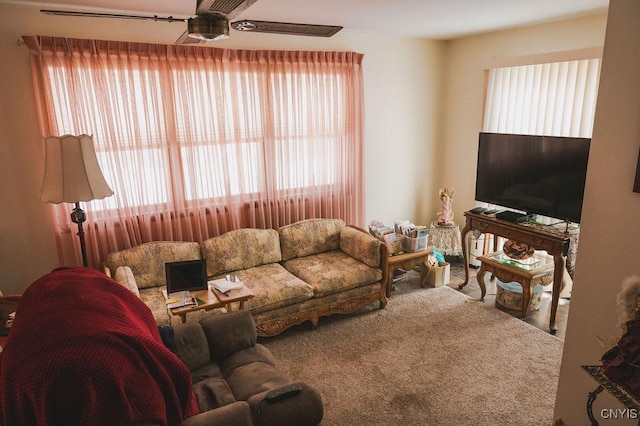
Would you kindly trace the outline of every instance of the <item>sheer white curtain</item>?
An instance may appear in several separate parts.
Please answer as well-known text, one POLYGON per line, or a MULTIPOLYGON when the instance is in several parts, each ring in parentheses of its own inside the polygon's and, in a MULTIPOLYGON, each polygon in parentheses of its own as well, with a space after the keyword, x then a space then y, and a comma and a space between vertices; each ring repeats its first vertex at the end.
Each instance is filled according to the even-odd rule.
MULTIPOLYGON (((311 217, 339 217, 349 223, 363 224, 363 128, 362 55, 351 52, 313 52, 253 51, 40 37, 24 37, 32 53, 32 66, 42 134, 92 134, 101 167, 115 193, 113 197, 88 203, 87 244, 90 265, 98 266, 107 253, 151 240, 176 240, 199 241, 239 227, 274 227, 311 217)), ((52 206, 58 225, 57 233, 62 264, 77 264, 77 259, 67 206, 52 206)))
POLYGON ((600 58, 588 59, 490 69, 488 73, 487 90, 483 128, 483 132, 580 137, 591 137, 597 96, 600 66, 600 58))

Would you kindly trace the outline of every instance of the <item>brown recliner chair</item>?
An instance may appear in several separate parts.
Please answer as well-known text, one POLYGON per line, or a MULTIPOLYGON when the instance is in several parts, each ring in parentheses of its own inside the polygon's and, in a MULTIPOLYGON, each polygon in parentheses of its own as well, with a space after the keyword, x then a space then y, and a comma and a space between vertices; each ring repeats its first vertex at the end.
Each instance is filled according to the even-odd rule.
POLYGON ((293 382, 278 368, 272 355, 266 347, 258 343, 255 324, 249 311, 242 310, 207 317, 196 323, 180 324, 172 329, 175 351, 191 372, 194 390, 201 414, 188 419, 185 425, 204 424, 214 416, 220 425, 223 416, 225 424, 252 425, 265 426, 269 425, 290 426, 318 425, 323 418, 323 405, 321 397, 316 390, 302 382, 293 382))
POLYGON ((28 287, 22 297, 0 362, 0 424, 79 425, 264 425, 316 425, 323 417, 322 400, 316 391, 302 383, 281 395, 279 389, 291 383, 275 366, 273 358, 266 348, 256 344, 256 328, 250 313, 246 311, 215 315, 200 323, 186 324, 167 329, 174 340, 160 338, 168 331, 159 329, 149 308, 129 290, 95 269, 87 268, 60 268, 40 278, 28 287))

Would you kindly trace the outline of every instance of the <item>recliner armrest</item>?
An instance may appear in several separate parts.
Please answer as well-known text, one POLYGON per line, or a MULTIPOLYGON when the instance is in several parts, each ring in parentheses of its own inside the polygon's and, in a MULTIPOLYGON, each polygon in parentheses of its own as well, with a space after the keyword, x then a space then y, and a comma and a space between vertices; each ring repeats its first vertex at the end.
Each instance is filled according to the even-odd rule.
POLYGON ((215 409, 200 413, 200 414, 187 418, 183 424, 186 426, 215 425, 248 426, 253 426, 253 420, 249 404, 244 401, 239 401, 215 409))
POLYGON ((257 424, 261 426, 314 426, 319 424, 323 417, 323 404, 321 396, 315 389, 303 382, 292 382, 302 387, 301 391, 288 397, 274 401, 269 401, 265 399, 270 390, 259 393, 251 397, 248 401, 254 418, 257 424))

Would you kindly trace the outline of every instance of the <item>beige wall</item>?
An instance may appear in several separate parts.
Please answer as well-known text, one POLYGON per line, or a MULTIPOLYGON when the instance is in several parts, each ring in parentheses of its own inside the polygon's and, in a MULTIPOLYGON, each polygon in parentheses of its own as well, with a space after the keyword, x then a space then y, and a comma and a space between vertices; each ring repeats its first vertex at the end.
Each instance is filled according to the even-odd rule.
MULTIPOLYGON (((615 299, 623 278, 640 273, 640 194, 632 191, 640 147, 640 41, 640 3, 636 0, 612 0, 610 4, 594 130, 588 170, 579 253, 577 260, 574 291, 572 299, 556 405, 556 418, 561 418, 569 425, 588 424, 585 409, 587 394, 598 386, 580 370, 580 366, 597 364, 605 349, 598 339, 612 340, 619 335, 615 299)), ((624 407, 605 392, 597 398, 593 411, 598 421, 601 409, 619 409, 624 407)), ((625 422, 617 421, 600 421, 600 424, 637 424, 637 420, 625 422)))
MULTIPOLYGON (((320 38, 232 33, 232 38, 216 44, 220 48, 350 50, 364 53, 365 103, 366 221, 377 219, 387 222, 407 218, 423 224, 437 208, 435 199, 423 196, 434 192, 435 170, 439 162, 438 145, 441 139, 439 124, 442 120, 439 103, 442 98, 444 53, 445 43, 400 37, 388 37, 344 31, 329 39, 320 38)), ((37 34, 75 37, 172 43, 184 31, 181 24, 53 17, 40 14, 37 10, 14 4, 0 4, 0 55, 3 59, 0 78, 0 162, 2 207, 0 211, 0 290, 6 293, 20 292, 35 279, 58 265, 56 246, 48 205, 38 202, 44 161, 41 149, 27 48, 16 43, 20 36, 37 34)))

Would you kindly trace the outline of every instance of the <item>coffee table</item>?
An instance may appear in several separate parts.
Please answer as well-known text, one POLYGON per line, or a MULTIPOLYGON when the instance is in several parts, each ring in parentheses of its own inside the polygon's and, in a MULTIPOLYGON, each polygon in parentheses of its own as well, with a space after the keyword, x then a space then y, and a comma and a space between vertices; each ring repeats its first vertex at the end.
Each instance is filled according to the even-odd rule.
POLYGON ((386 296, 390 297, 393 284, 393 277, 395 269, 404 269, 409 270, 421 264, 421 287, 426 287, 426 278, 430 268, 427 262, 427 257, 432 253, 432 249, 425 249, 414 252, 408 252, 401 254, 387 257, 385 269, 386 269, 386 296))
POLYGON ((254 297, 254 295, 244 284, 242 288, 231 290, 227 293, 223 293, 214 288, 207 290, 192 291, 191 293, 199 302, 203 302, 202 304, 186 306, 177 308, 171 308, 169 312, 173 315, 180 316, 182 323, 186 323, 186 315, 191 312, 202 310, 206 311, 218 308, 225 308, 230 311, 232 303, 239 303, 239 309, 244 309, 244 302, 254 297))

